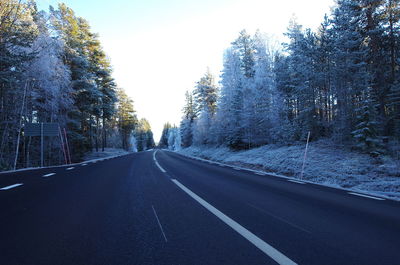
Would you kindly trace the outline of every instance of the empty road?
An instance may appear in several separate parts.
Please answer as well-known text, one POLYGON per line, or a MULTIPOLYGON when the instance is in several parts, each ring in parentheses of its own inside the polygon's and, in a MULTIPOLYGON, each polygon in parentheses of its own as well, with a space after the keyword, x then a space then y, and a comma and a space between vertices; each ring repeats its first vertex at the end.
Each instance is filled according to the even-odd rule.
POLYGON ((268 175, 185 157, 168 151, 158 150, 132 154, 105 160, 58 167, 38 169, 0 174, 0 264, 12 265, 39 264, 183 264, 325 264, 400 264, 400 203, 395 201, 268 175))

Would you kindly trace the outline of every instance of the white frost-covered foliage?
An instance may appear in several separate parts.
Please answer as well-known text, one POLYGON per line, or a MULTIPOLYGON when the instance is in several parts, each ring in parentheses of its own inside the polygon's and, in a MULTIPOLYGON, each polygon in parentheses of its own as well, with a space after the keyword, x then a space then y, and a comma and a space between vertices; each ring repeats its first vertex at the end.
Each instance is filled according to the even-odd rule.
MULTIPOLYGON (((400 200, 400 165, 399 161, 389 157, 372 158, 370 155, 349 151, 342 147, 338 148, 333 142, 325 139, 311 143, 308 150, 307 159, 304 174, 304 179, 309 181, 337 187, 349 188, 357 191, 363 191, 395 198, 400 200)), ((232 151, 226 147, 213 148, 211 147, 191 147, 180 150, 180 153, 187 155, 196 156, 230 164, 269 172, 292 177, 299 178, 302 166, 305 144, 288 146, 269 145, 244 151, 232 151)))
POLYGON ((66 115, 67 111, 71 109, 73 102, 71 95, 72 93, 70 73, 68 66, 64 64, 62 59, 63 47, 62 41, 54 39, 47 34, 49 33, 41 33, 34 42, 31 48, 32 52, 36 54, 35 58, 30 62, 26 72, 26 77, 32 84, 32 89, 29 90, 29 94, 32 99, 32 108, 38 112, 38 115, 44 115, 50 121, 57 121, 65 124, 67 120, 66 115))
POLYGON ((253 58, 254 62, 254 77, 246 79, 246 87, 244 95, 243 110, 241 117, 245 135, 243 140, 249 147, 262 145, 271 141, 270 129, 276 124, 277 116, 278 111, 275 104, 277 100, 277 95, 275 83, 275 78, 273 66, 273 58, 275 53, 269 40, 266 36, 257 31, 252 40, 254 52, 253 58))
POLYGON ((273 135, 271 135, 271 128, 277 124, 279 114, 278 105, 279 94, 276 89, 274 66, 274 60, 276 53, 272 41, 258 31, 252 38, 246 31, 242 31, 237 39, 233 42, 231 47, 225 51, 224 60, 224 64, 221 77, 221 90, 220 97, 218 101, 216 118, 213 127, 216 135, 214 143, 219 144, 226 145, 233 148, 250 148, 270 142, 273 135))
MULTIPOLYGON (((194 145, 224 145, 236 150, 249 149, 271 143, 292 143, 305 140, 310 131, 312 141, 324 138, 328 138, 340 143, 346 143, 375 157, 390 152, 389 141, 399 140, 399 120, 400 114, 398 86, 400 78, 399 56, 400 28, 400 6, 398 0, 370 1, 340 0, 336 4, 330 15, 326 15, 317 31, 305 29, 292 18, 285 34, 287 42, 273 50, 273 42, 258 31, 253 35, 248 34, 245 29, 241 31, 225 52, 220 84, 221 85, 216 114, 211 120, 212 141, 204 139, 204 122, 199 114, 193 132, 196 137, 194 145)), ((393 151, 390 155, 398 156, 393 151)))
MULTIPOLYGON (((194 101, 194 113, 195 119, 193 119, 194 123, 192 130, 193 130, 193 145, 202 145, 212 143, 214 136, 211 131, 212 124, 215 118, 217 103, 217 99, 218 89, 215 83, 214 79, 215 79, 208 69, 206 73, 197 83, 195 90, 193 91, 194 101)), ((182 132, 186 132, 183 129, 182 132)))
POLYGON ((175 127, 171 128, 170 128, 168 132, 168 149, 176 151, 181 149, 181 137, 179 128, 175 127))
POLYGON ((129 140, 129 151, 133 152, 137 152, 138 151, 137 146, 137 141, 134 135, 132 134, 131 133, 129 140))
POLYGON ((218 125, 218 143, 232 145, 234 145, 240 141, 242 137, 242 126, 240 118, 243 106, 243 93, 242 88, 243 82, 243 78, 240 67, 241 63, 237 53, 232 48, 225 51, 224 62, 224 66, 221 83, 221 93, 217 108, 216 121, 218 125))
POLYGON ((210 114, 207 109, 205 109, 201 112, 200 116, 195 122, 193 130, 193 144, 196 145, 202 145, 206 144, 210 142, 212 138, 211 135, 210 127, 211 127, 212 118, 210 114))

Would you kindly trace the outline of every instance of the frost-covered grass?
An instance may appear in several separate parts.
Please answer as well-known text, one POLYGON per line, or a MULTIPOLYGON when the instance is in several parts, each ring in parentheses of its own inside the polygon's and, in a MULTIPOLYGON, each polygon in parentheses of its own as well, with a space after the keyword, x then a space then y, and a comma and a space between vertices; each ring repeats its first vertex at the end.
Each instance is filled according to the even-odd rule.
MULTIPOLYGON (((389 157, 373 158, 367 155, 337 147, 333 143, 324 141, 319 141, 310 143, 307 155, 307 161, 305 167, 303 179, 317 183, 332 186, 345 188, 393 198, 400 201, 400 161, 389 157)), ((296 178, 300 178, 300 174, 303 160, 305 145, 280 146, 274 145, 267 145, 261 147, 243 151, 231 151, 229 148, 217 147, 192 147, 177 151, 183 154, 200 157, 239 166, 251 168, 288 176, 296 178)))
POLYGON ((105 148, 104 152, 103 150, 102 152, 100 148, 99 151, 100 152, 93 151, 85 154, 84 158, 82 159, 85 161, 97 159, 102 158, 123 155, 131 153, 127 151, 122 149, 112 148, 105 148))

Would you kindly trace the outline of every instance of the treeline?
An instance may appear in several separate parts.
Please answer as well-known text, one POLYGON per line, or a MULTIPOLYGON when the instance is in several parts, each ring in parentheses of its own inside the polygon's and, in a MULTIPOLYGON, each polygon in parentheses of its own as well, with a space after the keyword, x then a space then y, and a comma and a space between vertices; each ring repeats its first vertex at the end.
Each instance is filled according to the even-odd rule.
POLYGON ((161 136, 158 145, 159 148, 166 148, 174 150, 179 150, 181 147, 181 140, 180 131, 179 129, 176 125, 172 125, 168 122, 164 124, 161 136))
POLYGON ((182 145, 186 147, 192 145, 226 145, 234 149, 250 148, 271 143, 290 143, 306 139, 309 131, 312 139, 329 138, 341 143, 348 143, 362 151, 375 155, 391 150, 400 139, 400 83, 399 75, 400 53, 400 5, 398 0, 338 0, 331 14, 325 17, 316 33, 309 29, 304 29, 293 19, 290 23, 286 34, 288 42, 283 44, 281 49, 276 49, 271 41, 258 31, 251 37, 244 29, 225 52, 220 84, 220 88, 216 85, 213 76, 208 72, 202 77, 193 91, 187 94, 180 130, 182 145))
MULTIPOLYGON (((73 10, 64 4, 59 4, 57 9, 50 6, 49 12, 39 11, 34 1, 1 0, 0 5, 0 150, 0 170, 18 167, 39 166, 40 151, 39 146, 40 137, 25 137, 24 132, 24 125, 28 123, 50 122, 59 124, 60 128, 66 128, 73 162, 79 161, 85 153, 94 149, 98 150, 107 147, 122 147, 130 150, 132 136, 138 122, 132 102, 122 89, 118 88, 113 78, 110 62, 103 50, 97 34, 92 32, 88 22, 83 18, 76 16, 73 10)), ((59 164, 65 162, 60 146, 60 139, 56 137, 45 137, 45 165, 59 164)))
POLYGON ((143 151, 154 148, 155 146, 153 135, 149 121, 146 119, 142 118, 139 122, 134 132, 135 140, 136 144, 135 146, 137 151, 143 151))

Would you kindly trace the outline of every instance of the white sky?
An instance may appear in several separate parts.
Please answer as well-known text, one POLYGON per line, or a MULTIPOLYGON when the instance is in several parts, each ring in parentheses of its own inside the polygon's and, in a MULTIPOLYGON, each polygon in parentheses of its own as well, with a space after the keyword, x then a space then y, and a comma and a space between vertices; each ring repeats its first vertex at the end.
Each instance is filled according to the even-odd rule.
MULTIPOLYGON (((181 111, 184 103, 185 90, 191 90, 209 66, 214 75, 219 76, 222 65, 222 53, 238 35, 240 30, 245 29, 252 34, 258 29, 273 35, 281 42, 291 17, 295 14, 299 23, 306 27, 316 29, 322 21, 325 13, 329 13, 335 1, 331 0, 288 0, 280 1, 258 0, 220 0, 210 1, 202 0, 171 1, 155 0, 149 1, 127 0, 114 0, 115 5, 107 7, 107 1, 91 1, 98 7, 104 4, 103 10, 112 10, 114 15, 103 15, 101 8, 97 13, 86 7, 82 7, 82 2, 78 4, 78 0, 64 1, 75 10, 78 15, 87 19, 95 32, 98 32, 105 51, 110 58, 114 69, 114 77, 118 85, 126 90, 127 94, 134 100, 138 118, 146 117, 150 121, 156 142, 159 140, 163 124, 167 122, 179 124, 182 115, 181 111)), ((39 0, 39 6, 53 4, 58 0, 39 0)))

